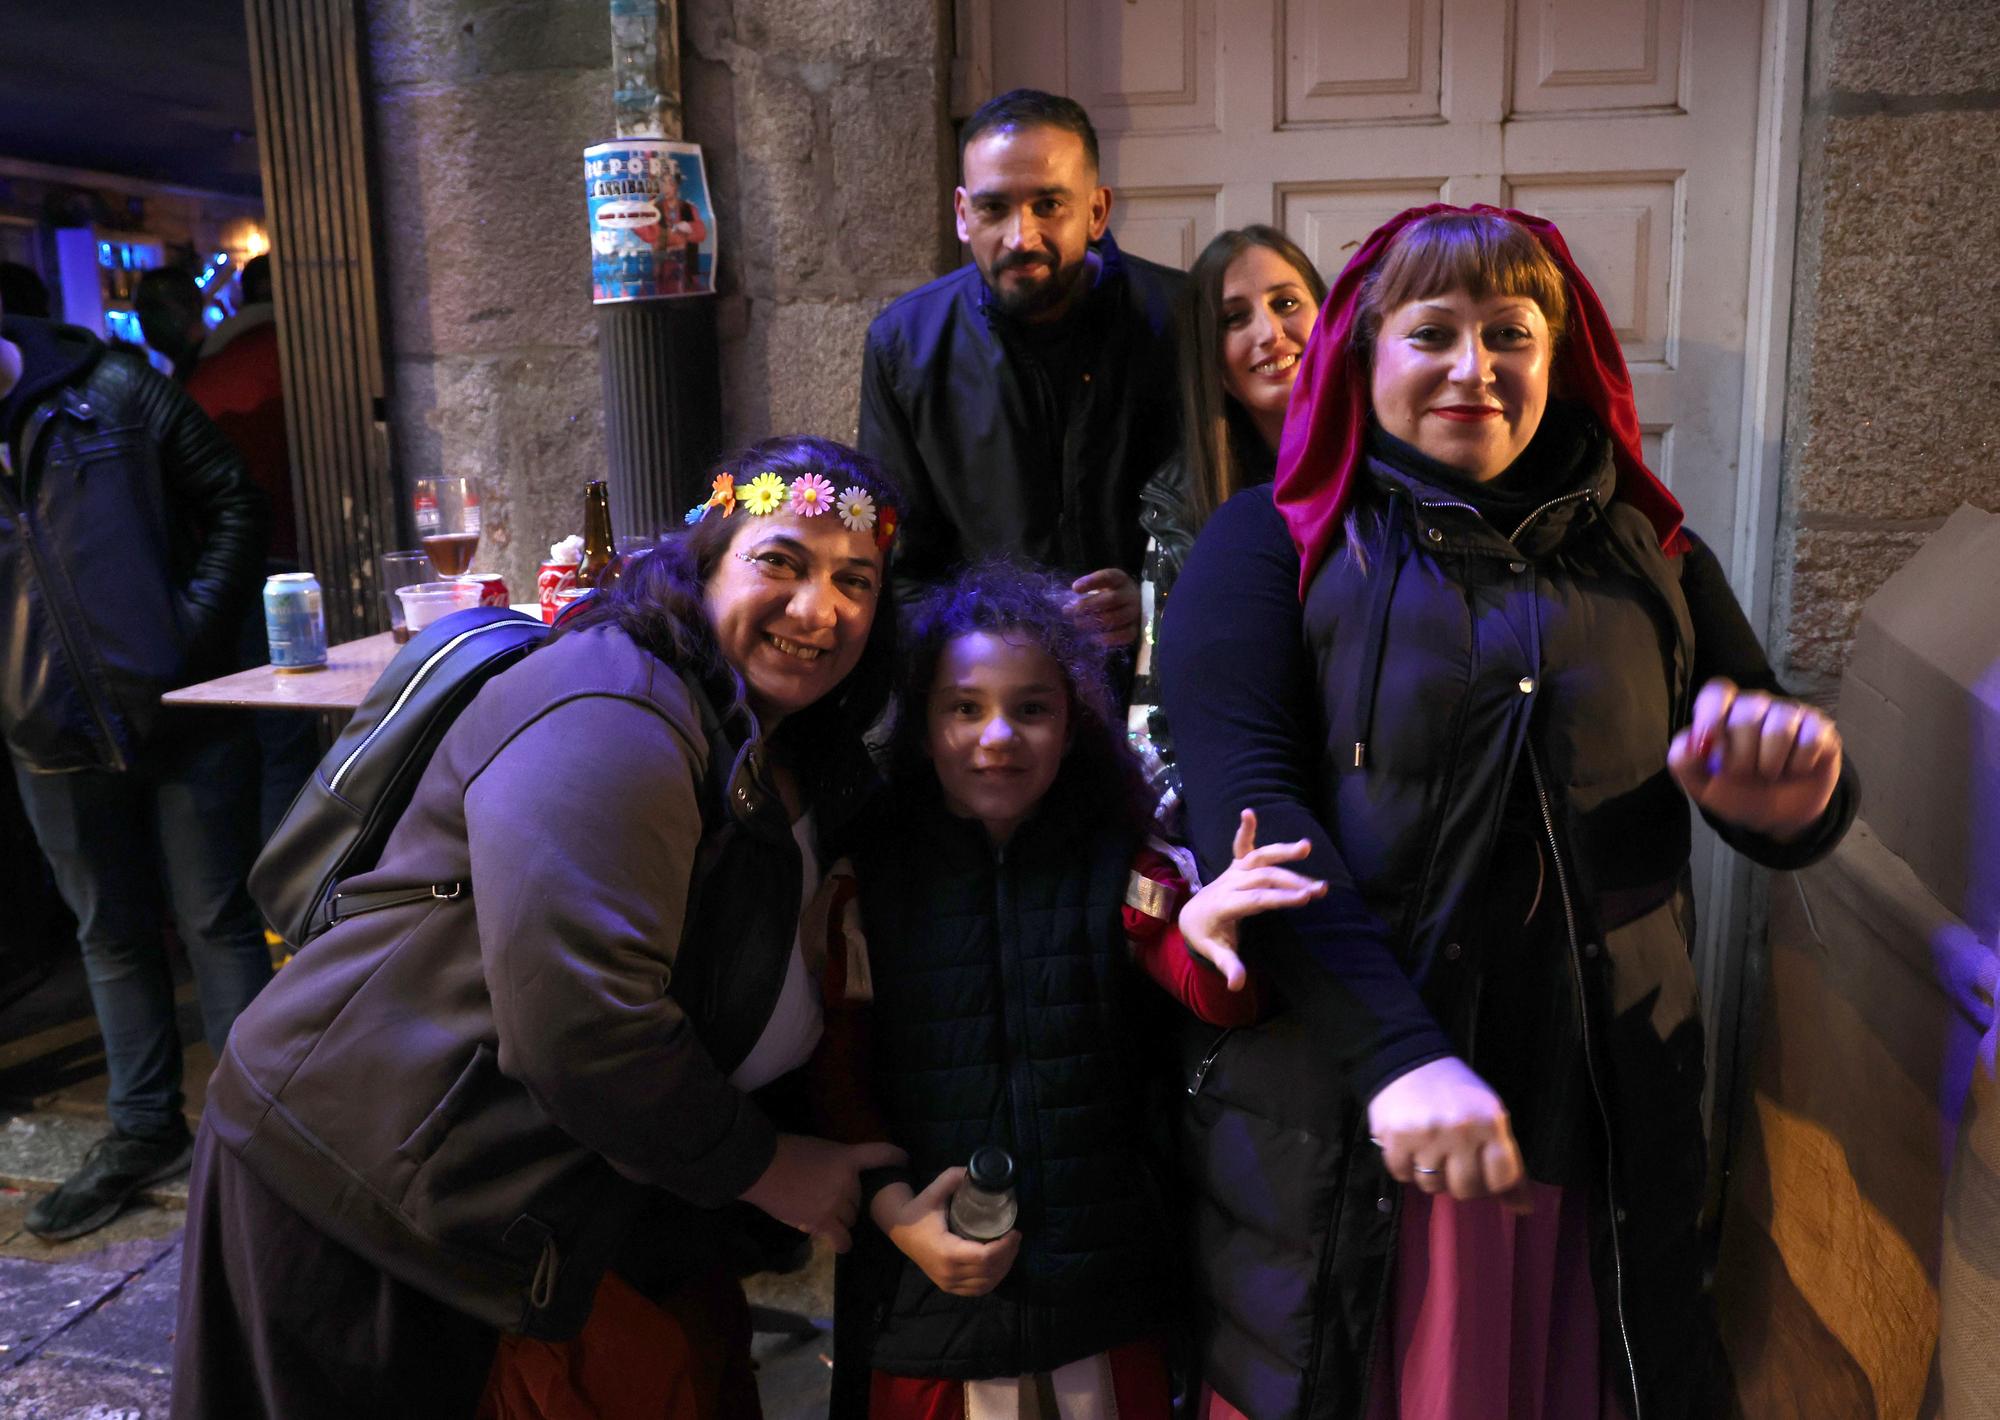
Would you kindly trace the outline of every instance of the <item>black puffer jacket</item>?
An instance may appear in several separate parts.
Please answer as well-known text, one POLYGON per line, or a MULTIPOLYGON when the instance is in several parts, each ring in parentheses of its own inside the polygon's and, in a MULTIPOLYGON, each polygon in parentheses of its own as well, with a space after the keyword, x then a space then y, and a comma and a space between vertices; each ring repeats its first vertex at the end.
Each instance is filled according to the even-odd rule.
POLYGON ((1168 1078, 1163 1050, 1166 998, 1133 967, 1121 916, 1135 843, 1131 836, 1074 813, 1037 816, 996 855, 980 825, 929 805, 908 814, 855 855, 873 988, 874 1082, 892 1140, 909 1152, 909 1180, 919 1188, 987 1143, 1007 1148, 1016 1160, 1022 1250, 1005 1281, 983 1298, 946 1295, 871 1228, 853 1267, 873 1323, 869 1362, 893 1374, 978 1379, 1046 1371, 1121 1344, 1166 1335, 1175 1309, 1162 1174, 1168 1166, 1157 1129, 1168 1078))
POLYGON ((1030 329, 1000 313, 976 267, 967 265, 897 299, 871 323, 864 352, 858 443, 891 472, 906 501, 894 567, 900 583, 939 581, 961 563, 989 555, 1027 558, 1075 576, 1113 566, 1137 575, 1144 541, 1137 522, 1139 488, 1178 443, 1172 300, 1183 274, 1122 253, 1108 235, 1096 249, 1104 264, 1094 286, 1057 327, 1030 329))
MULTIPOLYGON (((1383 1084, 1436 1057, 1543 1056, 1588 1072, 1576 1152, 1594 1166, 1598 1292, 1608 1373, 1637 1383, 1634 1420, 1705 1418, 1714 1333, 1702 1295, 1696 1222, 1703 1184, 1702 1033, 1691 963, 1688 808, 1664 770, 1668 738, 1686 721, 1692 689, 1715 675, 1775 690, 1769 667, 1706 547, 1668 559, 1646 519, 1617 501, 1605 440, 1589 427, 1573 471, 1507 537, 1420 459, 1368 463, 1367 572, 1339 547, 1298 605, 1296 555, 1267 489, 1241 494, 1212 519, 1180 580, 1163 638, 1165 699, 1186 779, 1192 832, 1209 862, 1224 861, 1237 809, 1257 807, 1262 837, 1313 839, 1309 869, 1331 882, 1325 901, 1254 924, 1252 949, 1287 1001, 1287 1013, 1257 1029, 1189 1037, 1190 1153, 1203 1204, 1194 1252, 1205 1268, 1207 1378, 1254 1420, 1363 1415, 1393 1251, 1398 1193, 1366 1137, 1365 1104, 1383 1084), (1519 969, 1512 936, 1492 923, 1491 898, 1534 886, 1493 881, 1494 855, 1510 806, 1528 805, 1551 849, 1569 1006, 1552 1036, 1527 1042, 1475 1038, 1509 1028, 1480 1014, 1481 995, 1519 969)), ((1732 845, 1773 866, 1796 866, 1832 848, 1852 814, 1857 790, 1847 780, 1817 830, 1789 846, 1725 831, 1732 845)), ((1547 1110, 1572 1081, 1546 1069, 1509 1108, 1547 1110)))
POLYGON ((268 501, 249 479, 239 455, 186 395, 130 352, 110 351, 81 328, 8 317, 3 332, 28 355, 21 394, 26 416, 5 435, 13 474, 0 476, 0 730, 14 756, 35 772, 129 768, 159 725, 161 692, 233 669, 238 632, 259 580, 268 528, 268 501))

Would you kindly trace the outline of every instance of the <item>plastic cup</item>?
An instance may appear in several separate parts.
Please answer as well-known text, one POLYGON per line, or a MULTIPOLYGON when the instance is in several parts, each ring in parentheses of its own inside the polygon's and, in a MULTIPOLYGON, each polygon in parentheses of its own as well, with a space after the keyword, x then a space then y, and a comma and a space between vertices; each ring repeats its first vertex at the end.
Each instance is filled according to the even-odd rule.
POLYGON ((403 606, 406 622, 411 632, 420 631, 453 611, 474 607, 479 604, 483 589, 476 581, 450 581, 421 583, 396 589, 403 606))
POLYGON ((396 551, 381 555, 384 594, 387 602, 391 630, 397 643, 407 642, 409 630, 402 603, 396 593, 402 587, 430 582, 437 578, 427 553, 419 551, 396 551))

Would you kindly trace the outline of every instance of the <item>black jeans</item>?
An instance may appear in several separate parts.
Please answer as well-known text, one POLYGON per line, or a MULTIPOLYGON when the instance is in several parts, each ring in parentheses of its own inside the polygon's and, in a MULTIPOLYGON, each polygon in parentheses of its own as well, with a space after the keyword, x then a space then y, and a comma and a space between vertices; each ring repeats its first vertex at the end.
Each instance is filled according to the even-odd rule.
POLYGON ((234 1019, 271 977, 261 918, 244 887, 258 832, 256 744, 247 720, 218 722, 214 733, 189 733, 150 749, 142 766, 122 774, 98 770, 36 775, 13 762, 21 802, 65 900, 75 916, 95 1013, 104 1039, 109 1077, 108 1113, 114 1126, 128 1133, 159 1134, 171 1128, 182 1106, 182 1060, 170 966, 163 939, 162 886, 195 973, 206 1039, 218 1056, 234 1019))

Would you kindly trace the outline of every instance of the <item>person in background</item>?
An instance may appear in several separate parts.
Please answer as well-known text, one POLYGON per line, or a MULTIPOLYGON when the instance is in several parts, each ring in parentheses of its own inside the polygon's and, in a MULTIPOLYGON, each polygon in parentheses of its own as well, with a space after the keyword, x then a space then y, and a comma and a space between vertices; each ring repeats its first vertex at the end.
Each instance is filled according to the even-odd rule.
POLYGON ((1054 1394, 1063 1413, 1165 1420, 1172 1414, 1167 1346, 1184 1328, 1179 1220, 1166 1205, 1173 1166, 1162 1107, 1171 1087, 1164 1041, 1169 996, 1216 1027, 1247 1025, 1259 1015, 1258 995, 1197 959, 1181 931, 1207 942, 1250 913, 1308 902, 1324 887, 1284 868, 1306 845, 1254 846, 1254 820, 1241 825, 1231 868, 1191 898, 1171 847, 1146 841, 1147 812, 1136 765, 1123 742, 1108 673, 1109 651, 1066 616, 1067 588, 1052 576, 985 563, 938 587, 913 611, 891 745, 892 780, 883 804, 852 836, 850 891, 836 896, 827 925, 828 1052, 811 1074, 842 1137, 886 1138, 909 1150, 909 1168, 871 1179, 873 1231, 843 1267, 836 1364, 870 1371, 864 1408, 853 1376, 838 1379, 836 1412, 878 1420, 960 1420, 987 1415, 1054 1414, 1036 1396, 1054 1394), (1012 1157, 1019 1225, 991 1242, 956 1236, 946 1217, 969 1158, 991 1145, 1012 1157))
POLYGON ((248 259, 241 268, 237 280, 238 295, 234 310, 207 333, 199 350, 203 359, 215 355, 243 335, 268 325, 275 319, 272 256, 266 253, 248 259))
POLYGON ((1120 251, 1109 232, 1113 193, 1099 180, 1097 136, 1084 109, 1071 100, 1024 88, 990 99, 965 122, 960 139, 961 183, 953 196, 958 235, 970 248, 972 263, 897 299, 870 324, 864 351, 858 440, 905 488, 910 510, 894 573, 907 588, 940 581, 968 562, 990 557, 1026 559, 1059 570, 1073 584, 1075 616, 1110 646, 1130 647, 1141 627, 1137 582, 1144 542, 1138 523, 1138 489, 1173 449, 1177 426, 1171 303, 1181 274, 1120 251))
POLYGON ((52 317, 51 292, 38 273, 26 265, 11 261, 0 261, 0 307, 17 316, 45 320, 52 317))
MULTIPOLYGON (((209 332, 189 370, 182 376, 188 393, 239 451, 251 478, 271 502, 272 520, 265 576, 301 570, 279 351, 279 329, 273 319, 269 255, 246 262, 240 277, 242 301, 236 313, 209 332)), ((263 710, 251 716, 259 746, 259 799, 260 839, 268 839, 320 758, 318 727, 313 716, 286 710, 263 710)), ((259 605, 246 618, 242 633, 245 664, 263 664, 268 658, 267 631, 259 605)))
POLYGON ((203 343, 209 333, 203 317, 205 302, 194 274, 179 264, 150 269, 141 274, 133 298, 134 310, 148 346, 170 362, 174 379, 184 384, 195 368, 203 343))
POLYGON ((1325 282, 1306 254, 1280 230, 1261 224, 1217 234, 1196 259, 1176 302, 1183 445, 1141 490, 1140 522, 1148 537, 1142 588, 1145 623, 1136 663, 1128 726, 1160 798, 1164 824, 1174 825, 1181 790, 1165 718, 1159 711, 1155 676, 1158 630, 1175 577, 1208 517, 1239 490, 1268 483, 1274 475, 1279 441, 1303 351, 1325 296, 1325 282))
POLYGON ((1161 682, 1197 849, 1220 864, 1245 806, 1276 836, 1311 841, 1302 869, 1329 884, 1324 897, 1247 923, 1243 953, 1286 1006, 1259 1026, 1185 1042, 1208 1417, 1369 1417, 1373 1420, 1705 1420, 1728 1409, 1715 1389, 1720 1343, 1703 1287, 1703 1030, 1691 961, 1690 800, 1731 847, 1772 868, 1798 868, 1831 851, 1853 818, 1859 793, 1830 720, 1784 695, 1713 554, 1644 462, 1630 381, 1607 315, 1552 224, 1520 213, 1438 206, 1407 211, 1373 233, 1342 273, 1307 344, 1272 487, 1241 491, 1210 518, 1180 575, 1161 636, 1161 682))
POLYGON ((182 1056, 160 904, 163 885, 195 975, 207 1042, 220 1055, 233 1022, 272 974, 261 922, 244 884, 256 844, 255 747, 248 723, 230 713, 162 709, 161 692, 237 669, 238 628, 257 593, 269 508, 227 441, 184 393, 135 354, 110 350, 84 329, 0 314, 0 606, 0 726, 24 810, 72 913, 105 1048, 111 1129, 72 1176, 28 1210, 27 1230, 51 1242, 77 1237, 109 1222, 139 1190, 186 1168, 192 1143, 182 1112, 182 1056))
POLYGON ((886 1145, 847 1147, 782 1129, 757 1093, 808 1059, 823 1025, 799 924, 820 877, 820 834, 836 830, 874 780, 861 736, 882 710, 894 664, 894 608, 883 578, 897 495, 872 462, 835 443, 802 437, 766 440, 724 464, 692 527, 645 555, 546 644, 483 686, 444 734, 374 868, 342 886, 359 907, 303 949, 239 1023, 210 1086, 190 1189, 174 1367, 175 1417, 534 1416, 600 1413, 570 1398, 608 1384, 640 1415, 755 1415, 747 1302, 717 1250, 735 1200, 843 1248, 858 1215, 860 1170, 901 1161, 886 1145), (586 1319, 614 1340, 605 1355, 576 1338, 586 1319))

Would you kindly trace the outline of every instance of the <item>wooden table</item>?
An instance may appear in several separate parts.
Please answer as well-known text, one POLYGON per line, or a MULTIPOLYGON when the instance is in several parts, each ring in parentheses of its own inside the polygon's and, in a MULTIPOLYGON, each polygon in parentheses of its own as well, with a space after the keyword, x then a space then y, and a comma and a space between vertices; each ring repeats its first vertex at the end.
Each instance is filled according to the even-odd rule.
MULTIPOLYGON (((161 698, 163 705, 196 707, 351 712, 357 708, 400 647, 388 631, 364 638, 329 647, 327 666, 313 671, 282 672, 264 665, 165 693, 161 698)), ((513 610, 539 618, 540 604, 514 604, 513 610)))
POLYGON ((326 667, 309 671, 286 672, 260 666, 168 692, 160 697, 165 705, 315 711, 354 711, 400 648, 387 631, 329 648, 326 667))

